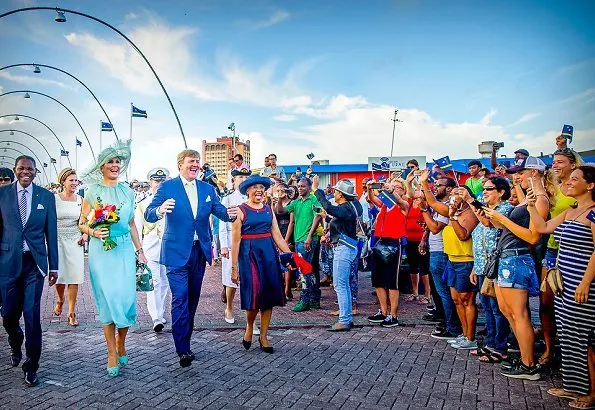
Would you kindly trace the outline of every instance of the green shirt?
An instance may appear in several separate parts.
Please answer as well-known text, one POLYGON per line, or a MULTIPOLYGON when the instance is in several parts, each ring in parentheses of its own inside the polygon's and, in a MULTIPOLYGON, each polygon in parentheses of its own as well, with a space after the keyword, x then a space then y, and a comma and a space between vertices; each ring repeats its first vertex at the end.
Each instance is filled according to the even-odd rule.
POLYGON ((286 208, 289 213, 294 213, 294 225, 293 236, 295 242, 302 242, 306 240, 312 227, 313 222, 316 215, 312 208, 321 206, 319 202, 313 194, 310 194, 306 200, 299 197, 288 204, 286 208))
POLYGON ((471 177, 466 180, 465 185, 470 188, 476 198, 480 193, 484 192, 483 191, 483 188, 482 179, 474 179, 471 177))

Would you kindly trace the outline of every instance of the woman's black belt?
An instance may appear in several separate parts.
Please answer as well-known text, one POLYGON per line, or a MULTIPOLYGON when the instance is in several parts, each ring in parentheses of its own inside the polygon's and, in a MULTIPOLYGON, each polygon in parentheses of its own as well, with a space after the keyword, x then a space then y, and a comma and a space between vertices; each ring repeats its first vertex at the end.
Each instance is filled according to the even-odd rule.
POLYGON ((508 250, 502 250, 500 253, 500 257, 520 256, 522 255, 529 254, 531 250, 527 249, 510 249, 508 250))

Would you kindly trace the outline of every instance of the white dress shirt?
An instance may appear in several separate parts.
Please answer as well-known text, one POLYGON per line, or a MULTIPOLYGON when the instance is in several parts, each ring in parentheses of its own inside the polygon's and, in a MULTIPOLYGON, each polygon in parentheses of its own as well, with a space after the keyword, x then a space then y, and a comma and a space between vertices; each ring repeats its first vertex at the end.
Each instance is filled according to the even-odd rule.
MULTIPOLYGON (((20 203, 22 195, 22 191, 25 190, 26 194, 27 201, 26 220, 27 222, 29 218, 31 213, 32 206, 32 202, 33 184, 30 184, 27 188, 23 188, 17 180, 16 186, 17 198, 17 206, 20 211, 20 203)), ((24 242, 24 247, 23 251, 26 252, 30 250, 25 240, 24 242)), ((19 219, 21 216, 19 213, 19 219)))
MULTIPOLYGON (((180 175, 180 178, 183 184, 190 203, 194 218, 196 218, 197 213, 198 209, 198 196, 197 191, 196 180, 188 181, 184 177, 180 175)), ((198 237, 195 231, 194 236, 194 240, 198 240, 198 237)))

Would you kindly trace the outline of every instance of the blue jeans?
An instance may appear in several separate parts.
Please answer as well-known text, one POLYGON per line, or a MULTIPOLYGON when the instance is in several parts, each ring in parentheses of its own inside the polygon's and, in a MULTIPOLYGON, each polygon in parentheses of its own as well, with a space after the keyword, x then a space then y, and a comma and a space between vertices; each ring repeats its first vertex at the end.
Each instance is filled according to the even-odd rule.
POLYGON ((501 257, 499 261, 499 269, 497 281, 498 286, 503 287, 520 289, 528 291, 529 296, 539 296, 539 283, 537 279, 535 264, 531 254, 524 254, 522 255, 501 257))
MULTIPOLYGON (((351 293, 352 301, 352 305, 355 306, 357 305, 358 291, 359 284, 358 283, 358 275, 359 261, 361 254, 362 246, 358 246, 357 253, 352 263, 349 280, 350 284, 351 293)), ((360 240, 359 245, 364 245, 360 240)))
POLYGON ((333 269, 333 278, 334 288, 337 295, 339 308, 339 322, 343 324, 350 324, 352 321, 352 298, 350 285, 349 281, 352 263, 357 254, 357 250, 341 244, 334 248, 333 269))
MULTIPOLYGON (((316 302, 320 302, 320 290, 313 272, 307 275, 302 275, 302 292, 300 298, 303 304, 307 304, 316 302)), ((296 242, 295 245, 296 252, 300 254, 308 263, 312 264, 312 261, 317 244, 313 240, 309 251, 307 251, 303 242, 296 242)))
POLYGON ((444 308, 445 320, 446 329, 451 333, 457 335, 461 333, 461 326, 457 315, 455 306, 450 293, 450 290, 443 278, 444 273, 448 259, 447 255, 442 252, 430 252, 430 272, 432 276, 436 290, 440 297, 444 308))
MULTIPOLYGON (((480 294, 480 300, 485 312, 486 331, 485 344, 488 347, 503 353, 507 351, 507 339, 510 333, 510 327, 508 321, 501 312, 496 298, 491 297, 480 294)), ((478 276, 478 286, 480 290, 486 277, 482 276, 478 276)))

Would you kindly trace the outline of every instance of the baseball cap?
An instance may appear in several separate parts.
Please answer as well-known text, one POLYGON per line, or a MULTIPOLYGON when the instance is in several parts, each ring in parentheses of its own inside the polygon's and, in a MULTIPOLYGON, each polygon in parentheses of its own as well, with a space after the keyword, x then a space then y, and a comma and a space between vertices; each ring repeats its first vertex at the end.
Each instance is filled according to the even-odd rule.
POLYGON ((545 171, 546 167, 545 163, 540 159, 532 156, 528 156, 528 157, 517 160, 511 168, 507 169, 507 173, 513 174, 526 169, 534 169, 542 172, 545 171))
POLYGON ((529 150, 523 149, 519 149, 515 151, 514 154, 518 154, 518 153, 528 156, 530 155, 528 151, 529 150))

